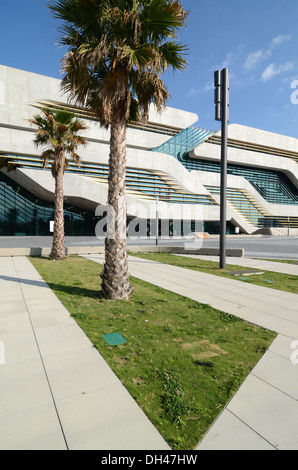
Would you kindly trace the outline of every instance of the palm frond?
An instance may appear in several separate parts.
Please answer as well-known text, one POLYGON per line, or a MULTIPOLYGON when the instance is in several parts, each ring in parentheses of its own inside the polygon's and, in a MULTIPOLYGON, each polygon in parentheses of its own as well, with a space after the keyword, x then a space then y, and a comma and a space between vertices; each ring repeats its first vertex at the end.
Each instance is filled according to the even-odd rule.
POLYGON ((180 71, 184 70, 187 64, 186 60, 182 57, 184 53, 184 56, 187 50, 187 47, 181 44, 176 42, 169 41, 159 47, 158 52, 161 57, 162 67, 163 73, 167 69, 171 67, 175 71, 180 71))
POLYGON ((61 160, 64 160, 64 172, 67 167, 67 156, 70 155, 70 158, 74 158, 74 161, 79 162, 80 158, 76 151, 79 146, 83 146, 87 143, 86 138, 80 135, 79 132, 87 129, 86 123, 76 118, 74 114, 62 109, 60 110, 51 110, 43 108, 40 115, 35 116, 29 120, 36 128, 34 141, 37 146, 47 146, 40 155, 44 162, 43 168, 47 167, 50 160, 52 161, 51 170, 54 177, 56 177, 58 168, 61 160))
POLYGON ((53 159, 55 156, 55 152, 51 149, 45 149, 41 154, 41 159, 43 159, 43 169, 45 169, 48 165, 49 161, 53 159))
POLYGON ((62 89, 70 95, 72 101, 93 111, 103 126, 107 127, 114 119, 125 120, 131 119, 130 113, 139 104, 141 112, 134 115, 147 115, 150 103, 154 103, 157 109, 162 109, 170 95, 160 77, 169 67, 178 72, 184 70, 187 64, 185 59, 186 47, 174 40, 180 28, 185 26, 188 14, 183 8, 179 0, 48 0, 48 5, 54 16, 63 22, 61 40, 61 44, 68 46, 68 53, 63 57, 62 68, 63 75, 62 89), (138 85, 137 80, 143 80, 138 85))

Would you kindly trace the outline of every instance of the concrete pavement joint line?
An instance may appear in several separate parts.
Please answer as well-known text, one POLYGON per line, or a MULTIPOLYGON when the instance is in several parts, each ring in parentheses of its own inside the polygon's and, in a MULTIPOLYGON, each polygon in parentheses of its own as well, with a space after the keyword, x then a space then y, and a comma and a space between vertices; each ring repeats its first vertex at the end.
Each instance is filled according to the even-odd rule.
MULTIPOLYGON (((290 264, 284 263, 267 261, 262 259, 258 259, 258 260, 245 257, 246 258, 237 258, 237 260, 233 257, 228 260, 228 264, 244 266, 254 268, 259 268, 265 270, 269 272, 277 272, 292 275, 298 276, 298 266, 290 264)), ((185 255, 175 254, 175 256, 181 256, 189 258, 203 260, 207 258, 199 255, 191 255, 187 254, 185 255)), ((209 256, 207 261, 219 262, 219 257, 213 256, 209 256)))
MULTIPOLYGON (((30 323, 35 340, 44 372, 49 388, 50 393, 52 398, 57 417, 66 447, 67 451, 69 449, 66 437, 63 428, 58 411, 52 390, 51 385, 49 380, 44 362, 42 356, 39 345, 33 325, 29 310, 29 308, 25 297, 21 283, 20 282, 20 286, 24 302, 27 310, 30 323)), ((14 258, 12 257, 13 264, 15 269, 16 277, 19 279, 18 273, 14 258)))
MULTIPOLYGON (((171 267, 174 271, 175 267, 177 271, 182 270, 186 270, 197 274, 195 275, 201 274, 205 276, 206 277, 213 277, 214 275, 215 274, 203 273, 202 273, 199 271, 194 270, 189 268, 185 268, 177 266, 169 265, 165 265, 167 266, 171 266, 171 267)), ((227 279, 223 277, 220 277, 218 276, 221 281, 221 282, 226 283, 230 283, 228 284, 234 283, 234 285, 240 285, 238 284, 237 278, 233 279, 227 279)), ((162 266, 162 264, 157 262, 156 264, 160 269, 162 266)), ((293 273, 289 273, 289 275, 296 275, 293 273)), ((133 261, 131 260, 130 260, 132 264, 133 266, 133 261)), ((297 274, 298 276, 298 271, 297 274)), ((261 287, 263 286, 258 286, 261 287)))
MULTIPOLYGON (((289 297, 292 302, 297 299, 297 294, 286 293, 282 291, 263 286, 259 286, 251 284, 244 285, 237 280, 229 279, 221 279, 220 277, 216 276, 217 283, 223 284, 222 290, 227 291, 227 286, 237 287, 237 290, 245 292, 249 290, 254 291, 256 290, 265 292, 269 295, 269 299, 275 296, 278 297, 282 296, 289 297), (289 296, 285 295, 289 294, 289 296)), ((199 283, 207 287, 207 288, 211 288, 211 286, 205 279, 204 283, 204 277, 208 276, 208 279, 215 279, 215 275, 205 274, 207 273, 201 273, 194 271, 194 274, 190 280, 191 281, 195 282, 194 276, 198 278, 199 283), (199 276, 202 274, 200 278, 199 276)), ((178 268, 177 274, 175 272, 175 279, 177 279, 177 275, 182 271, 178 271, 186 268, 178 268)), ((165 278, 161 277, 163 273, 161 273, 157 276, 156 272, 153 277, 158 277, 163 280, 165 278)), ((145 272, 140 269, 134 266, 134 271, 145 272)), ((295 311, 296 314, 296 304, 294 308, 287 308, 295 311)), ((173 284, 179 284, 173 280, 170 280, 173 284)), ((275 302, 273 299, 272 302, 275 306, 275 302)), ((167 271, 163 270, 164 274, 167 271)), ((169 265, 171 269, 173 267, 169 265)), ((185 279, 182 275, 181 277, 185 279)), ((189 272, 190 270, 186 270, 189 272)), ((234 294, 234 288, 233 291, 234 294)))
POLYGON ((244 421, 232 411, 226 407, 225 406, 225 410, 226 410, 230 413, 238 420, 253 432, 257 435, 263 440, 269 444, 273 449, 277 450, 279 449, 275 446, 263 436, 253 428, 244 421))
MULTIPOLYGON (((146 264, 153 264, 154 262, 150 260, 144 260, 143 263, 146 264)), ((181 269, 186 269, 190 270, 187 268, 182 268, 178 266, 169 265, 172 269, 176 268, 181 269)), ((165 263, 155 262, 156 265, 160 267, 163 267, 161 266, 165 263)), ((130 258, 129 259, 129 260, 132 264, 137 261, 130 258)), ((214 275, 206 273, 201 273, 209 276, 214 276, 214 275)), ((230 279, 227 281, 236 281, 236 279, 230 279)), ((200 273, 199 271, 191 270, 193 272, 200 273)), ((226 278, 221 278, 224 283, 225 279, 226 278)), ((291 275, 296 275, 293 273, 288 273, 291 275)), ((191 256, 188 256, 188 257, 197 259, 191 256)), ((298 274, 298 269, 297 271, 297 276, 298 274)), ((268 271, 267 268, 266 271, 268 271)), ((203 258, 198 258, 201 259, 203 258)), ((140 263, 139 261, 138 263, 140 263)))
MULTIPOLYGON (((291 320, 285 319, 279 315, 271 313, 265 312, 256 307, 250 307, 256 312, 268 315, 269 318, 273 317, 280 320, 285 321, 291 324, 298 324, 298 318, 296 322, 291 320)), ((177 291, 174 287, 168 286, 165 287, 163 283, 165 279, 160 272, 158 276, 155 272, 154 279, 159 279, 163 281, 157 285, 167 290, 170 290, 177 293, 177 291)), ((144 281, 153 283, 145 279, 148 273, 144 273, 142 270, 135 267, 134 271, 136 277, 138 277, 138 273, 135 271, 139 271, 139 275, 144 281)), ((247 305, 238 301, 238 302, 231 301, 227 300, 232 305, 237 306, 241 308, 247 308, 247 305)), ((179 286, 179 288, 182 288, 181 283, 170 280, 167 277, 167 282, 175 286, 179 286)), ((89 257, 87 254, 86 258, 92 260, 96 262, 101 262, 100 257, 94 257, 96 256, 89 257)), ((196 301, 200 302, 196 296, 185 295, 183 296, 189 297, 196 301)), ((266 287, 262 289, 270 289, 267 294, 271 294, 270 297, 272 300, 272 295, 274 290, 266 287)), ((212 296, 218 300, 223 300, 219 295, 215 295, 213 291, 212 296)), ((228 279, 227 281, 231 283, 240 281, 236 281, 228 279)), ((288 308, 285 310, 293 310, 296 314, 296 309, 288 308)), ((178 268, 177 273, 178 271, 186 268, 178 268)), ((154 264, 154 262, 150 262, 150 264, 154 264)), ((207 276, 213 276, 208 274, 207 274, 207 276)), ((250 289, 253 290, 254 286, 250 289)), ((261 285, 256 287, 262 287, 261 285)), ((242 298, 246 297, 242 295, 242 298)), ((166 266, 164 271, 167 269, 166 266)), ((133 272, 131 275, 134 276, 133 272)), ((278 295, 277 291, 275 294, 278 295)), ((252 297, 247 297, 250 299, 252 297)), ((217 306, 213 308, 218 308, 217 306)), ((171 267, 170 265, 166 265, 171 267)), ((204 286, 207 284, 203 284, 204 286)), ((274 299, 272 302, 274 303, 274 299)), ((136 260, 133 261, 137 262, 136 260)))
MULTIPOLYGON (((251 372, 252 373, 250 374, 259 379, 265 383, 279 391, 295 401, 298 401, 298 398, 296 398, 285 391, 269 382, 260 376, 260 374, 256 373, 256 369, 259 363, 258 363, 251 372)), ((282 360, 283 361, 290 362, 289 358, 286 358, 286 357, 279 354, 269 348, 263 356, 259 362, 264 358, 265 354, 268 356, 269 355, 275 356, 281 358, 282 360)), ((292 366, 294 369, 297 365, 292 364, 292 366)))
MULTIPOLYGON (((298 320, 297 318, 297 322, 295 322, 291 320, 286 320, 282 317, 278 315, 270 313, 264 312, 261 310, 257 308, 253 307, 253 310, 256 312, 262 313, 275 318, 294 324, 298 324, 298 320)), ((236 306, 243 308, 247 308, 247 305, 239 302, 228 301, 233 305, 236 306)), ((165 287, 161 284, 158 285, 166 290, 170 290, 177 293, 177 289, 176 291, 173 286, 171 289, 170 286, 166 287, 165 287)), ((181 284, 171 280, 172 281, 166 280, 175 286, 176 285, 182 288, 181 284)), ((222 297, 214 294, 212 296, 219 300, 222 300, 222 297)), ((198 300, 197 296, 192 296, 191 298, 196 301, 200 302, 200 300, 198 300)), ((145 276, 141 278, 147 282, 151 282, 152 284, 152 281, 146 281, 146 274, 145 276)), ((160 276, 159 280, 160 279, 164 280, 164 278, 160 276)), ((191 297, 188 295, 183 295, 186 297, 191 297)), ((154 278, 156 279, 157 276, 155 274, 154 278)), ((220 309, 217 307, 213 307, 218 309, 220 309)), ((141 274, 143 274, 142 271, 141 274)))
MULTIPOLYGON (((295 449, 297 449, 297 419, 295 422, 295 416, 297 416, 297 401, 285 393, 263 380, 250 373, 231 401, 227 405, 228 410, 243 416, 244 420, 251 423, 254 427, 253 421, 258 426, 262 434, 266 435, 276 442, 280 441, 282 436, 287 439, 294 438, 295 449), (290 428, 288 428, 287 421, 292 420, 290 428), (250 407, 247 407, 246 405, 251 398, 250 407), (279 414, 280 410, 284 410, 281 416, 279 414), (264 411, 268 417, 268 421, 265 417, 264 411), (285 424, 280 420, 284 418, 285 424), (255 415, 256 412, 261 414, 255 415), (253 392, 250 388, 253 387, 253 392)), ((277 444, 279 449, 281 444, 277 444)))
MULTIPOLYGON (((288 360, 287 359, 286 357, 281 354, 276 352, 276 351, 271 350, 270 347, 271 347, 273 343, 272 343, 268 350, 267 349, 268 354, 269 352, 273 354, 282 359, 288 360)), ((282 334, 278 334, 278 336, 274 339, 276 340, 277 338, 282 336, 283 337, 288 339, 292 341, 293 340, 295 340, 294 336, 290 336, 282 334)))
POLYGON ((294 401, 297 402, 298 400, 281 389, 272 384, 258 375, 256 375, 253 371, 249 374, 252 376, 261 381, 270 387, 276 390, 289 398, 294 401))
MULTIPOLYGON (((80 336, 79 340, 84 337, 88 343, 88 347, 78 347, 76 342, 77 336, 68 337, 68 333, 60 328, 55 328, 56 312, 63 305, 49 287, 45 290, 36 287, 29 290, 24 280, 31 279, 37 279, 37 271, 25 257, 15 259, 11 257, 9 262, 11 276, 20 281, 16 285, 21 290, 19 294, 28 326, 32 342, 36 352, 35 356, 39 371, 39 378, 47 392, 47 404, 51 411, 51 431, 59 446, 66 450, 78 448, 92 448, 102 450, 115 449, 115 444, 121 449, 138 449, 142 450, 157 449, 163 450, 170 449, 161 435, 156 429, 99 353, 94 349, 84 333, 80 336), (50 310, 44 310, 46 315, 45 322, 39 320, 43 317, 38 308, 44 304, 43 295, 52 304, 50 310), (82 360, 79 365, 84 368, 78 369, 76 363, 74 368, 73 350, 82 360), (65 335, 68 340, 66 347, 61 341, 59 333, 65 335), (81 376, 77 382, 77 369, 82 372, 81 376), (82 358, 82 351, 87 351, 87 355, 82 358), (65 383, 65 372, 70 380, 65 383), (83 409, 76 407, 78 403, 82 404, 83 409), (102 397, 107 400, 107 406, 103 401, 102 397), (87 361, 91 368, 86 368, 87 361), (99 419, 95 416, 100 412, 99 419), (70 388, 69 383, 75 386, 70 388), (80 388, 84 387, 83 394, 80 388), (127 426, 130 432, 126 432, 127 426), (63 361, 59 358, 60 353, 63 361), (47 315, 51 318, 49 322, 47 315), (36 335, 32 331, 33 327, 36 335)), ((71 324, 76 326, 76 332, 83 332, 73 319, 71 324)), ((68 311, 63 306, 62 315, 68 311)), ((61 326, 65 328, 65 323, 62 318, 61 326)))
MULTIPOLYGON (((154 262, 147 263, 148 268, 147 272, 146 265, 142 260, 139 264, 135 257, 131 266, 133 266, 132 272, 132 276, 139 277, 145 281, 150 278, 148 282, 152 283, 168 290, 179 293, 190 298, 198 297, 193 300, 199 301, 199 296, 193 295, 191 289, 189 289, 183 293, 183 287, 185 290, 185 286, 181 285, 182 277, 177 275, 180 269, 172 269, 171 266, 163 265, 162 269, 158 269, 161 265, 158 266, 158 268, 152 272, 152 268, 154 268, 154 262), (174 280, 169 280, 169 272, 173 273, 174 280), (174 288, 179 285, 179 289, 174 288), (169 281, 167 285, 165 280, 169 281)), ((262 368, 267 364, 266 360, 262 364, 264 365, 259 369, 253 369, 248 377, 255 381, 255 384, 260 384, 259 387, 266 387, 267 391, 271 390, 271 393, 280 397, 283 404, 286 400, 285 406, 292 402, 291 410, 296 410, 297 399, 295 397, 294 393, 291 395, 293 384, 289 387, 283 387, 281 381, 276 379, 275 375, 271 376, 270 367, 263 376, 262 368)), ((272 450, 276 450, 278 447, 274 445, 274 442, 278 442, 274 437, 270 438, 265 428, 263 433, 262 429, 258 428, 258 424, 256 420, 258 432, 254 429, 254 422, 249 419, 245 421, 245 415, 243 415, 241 419, 238 415, 239 402, 237 400, 237 393, 225 407, 222 413, 225 411, 238 420, 239 424, 241 422, 245 429, 249 430, 256 436, 258 436, 264 444, 262 446, 268 445, 272 450)), ((266 316, 272 323, 274 318, 278 318, 279 320, 277 326, 275 323, 271 329, 278 332, 280 328, 280 324, 296 325, 296 322, 281 319, 280 316, 273 315, 269 312, 261 312, 263 311, 250 308, 250 310, 262 315, 262 317, 266 316)), ((271 357, 269 364, 271 363, 273 359, 278 357, 287 363, 287 373, 291 374, 291 370, 289 367, 289 359, 286 355, 286 350, 284 350, 284 355, 268 350, 267 352, 271 353, 271 357)), ((212 438, 216 446, 216 433, 218 429, 215 424, 217 420, 216 420, 209 429, 205 436, 206 437, 208 433, 211 438, 211 448, 212 446, 212 438)), ((223 308, 218 309, 224 311, 229 311, 229 304, 232 311, 235 311, 235 307, 239 306, 239 304, 226 300, 223 308)), ((269 294, 275 292, 278 297, 279 291, 265 287, 261 287, 260 292, 266 292, 269 294)), ((87 258, 100 263, 102 262, 102 256, 94 256, 90 257, 86 256, 87 258)), ((225 281, 226 286, 228 284, 235 286, 238 281, 229 279, 225 281)), ((224 441, 222 439, 226 431, 225 427, 224 430, 219 435, 219 443, 224 441)), ((282 337, 292 339, 291 334, 291 328, 287 335, 282 334, 282 337)), ((216 297, 216 304, 218 304, 221 299, 220 297, 216 297)), ((265 406, 262 402, 258 401, 258 406, 265 406)), ((231 441, 227 443, 228 447, 233 446, 231 441)), ((253 292, 254 286, 249 288, 249 292, 253 292)), ((285 307, 284 311, 285 313, 291 309, 285 307)), ((187 287, 189 284, 189 280, 187 280, 188 276, 186 276, 187 287)), ((200 451, 200 442, 196 448, 200 451)), ((227 425, 226 420, 226 414, 224 420, 225 425, 227 425)), ((292 295, 290 299, 298 298, 292 295)), ((245 283, 245 288, 243 285, 243 289, 246 289, 247 285, 245 283)), ((187 268, 182 271, 186 273, 187 268)), ((264 324, 259 326, 264 327, 264 324)), ((261 362, 263 360, 264 356, 260 361, 261 362)), ((241 401, 241 396, 238 395, 241 401)), ((215 297, 213 291, 212 295, 215 297)), ((274 359, 273 363, 277 361, 274 359)), ((282 367, 282 360, 280 364, 282 367)), ((244 304, 242 307, 246 307, 244 304)), ((280 348, 279 351, 283 351, 280 348)), ((204 441, 204 438, 200 441, 204 441)), ((246 298, 248 300, 247 295, 246 298)), ((256 324, 258 323, 252 322, 256 324)), ((277 423, 275 423, 276 427, 277 423)))

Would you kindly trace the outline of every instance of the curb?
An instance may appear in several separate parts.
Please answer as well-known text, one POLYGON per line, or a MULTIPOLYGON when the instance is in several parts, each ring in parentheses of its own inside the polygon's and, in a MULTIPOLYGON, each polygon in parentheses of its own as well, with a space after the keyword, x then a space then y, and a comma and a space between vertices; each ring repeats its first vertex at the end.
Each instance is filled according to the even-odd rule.
MULTIPOLYGON (((128 246, 128 252, 137 253, 143 252, 148 253, 160 253, 162 252, 180 254, 184 254, 220 256, 220 248, 204 248, 194 249, 179 247, 153 246, 143 246, 128 246)), ((45 256, 49 256, 51 249, 50 247, 40 248, 0 248, 0 257, 25 256, 31 256, 36 257, 45 256)), ((104 253, 105 247, 91 246, 89 247, 66 247, 66 255, 95 254, 93 253, 100 254, 104 253)), ((228 248, 226 251, 226 256, 235 257, 244 257, 244 249, 228 248)))

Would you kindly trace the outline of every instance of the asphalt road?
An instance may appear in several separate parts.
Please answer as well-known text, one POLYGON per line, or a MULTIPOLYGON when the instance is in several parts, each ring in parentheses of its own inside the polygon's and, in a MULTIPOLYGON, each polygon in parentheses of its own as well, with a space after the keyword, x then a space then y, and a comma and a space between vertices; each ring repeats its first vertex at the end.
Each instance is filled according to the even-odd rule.
MULTIPOLYGON (((286 236, 282 237, 272 236, 264 236, 260 237, 244 237, 240 239, 236 237, 232 239, 228 237, 226 243, 227 248, 244 248, 246 257, 281 259, 291 259, 298 260, 298 236, 292 237, 286 236)), ((15 247, 49 247, 52 243, 52 237, 40 237, 0 237, 0 248, 15 247)), ((104 242, 94 237, 65 237, 66 246, 103 246, 104 242)), ((158 240, 159 245, 168 246, 184 246, 186 242, 190 246, 193 241, 182 239, 170 239, 168 240, 158 240)), ((128 245, 156 245, 156 239, 143 239, 141 240, 128 240, 128 245)), ((219 238, 215 239, 209 239, 202 241, 202 247, 219 247, 219 238)))

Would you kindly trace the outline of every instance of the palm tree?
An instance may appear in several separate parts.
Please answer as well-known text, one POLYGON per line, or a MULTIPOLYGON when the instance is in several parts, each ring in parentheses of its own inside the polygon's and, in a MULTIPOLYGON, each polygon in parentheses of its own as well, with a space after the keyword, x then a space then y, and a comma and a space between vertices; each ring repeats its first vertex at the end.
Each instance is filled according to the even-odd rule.
POLYGON ((34 142, 37 147, 42 146, 47 146, 41 153, 41 157, 44 161, 43 168, 47 167, 51 160, 51 170, 52 174, 55 179, 55 200, 54 227, 52 247, 50 255, 52 259, 57 260, 65 259, 64 220, 64 204, 63 177, 64 173, 68 166, 68 156, 79 165, 81 159, 76 152, 78 145, 86 145, 86 139, 78 134, 82 130, 87 128, 83 122, 75 118, 73 114, 63 110, 54 111, 46 109, 42 109, 42 115, 36 115, 28 121, 37 127, 34 142))
POLYGON ((62 83, 63 90, 69 93, 74 102, 91 110, 95 113, 101 125, 110 129, 110 144, 108 194, 108 205, 114 213, 113 222, 115 227, 108 227, 105 243, 105 262, 102 277, 102 293, 106 299, 128 299, 133 291, 128 271, 126 236, 126 207, 125 184, 126 160, 126 126, 130 120, 147 122, 149 111, 149 106, 152 102, 158 111, 163 110, 170 95, 161 77, 167 69, 182 70, 187 66, 183 56, 186 48, 174 39, 179 28, 185 25, 187 14, 177 0, 50 0, 47 5, 56 18, 63 21, 60 43, 69 49, 62 61, 63 78, 62 83))

